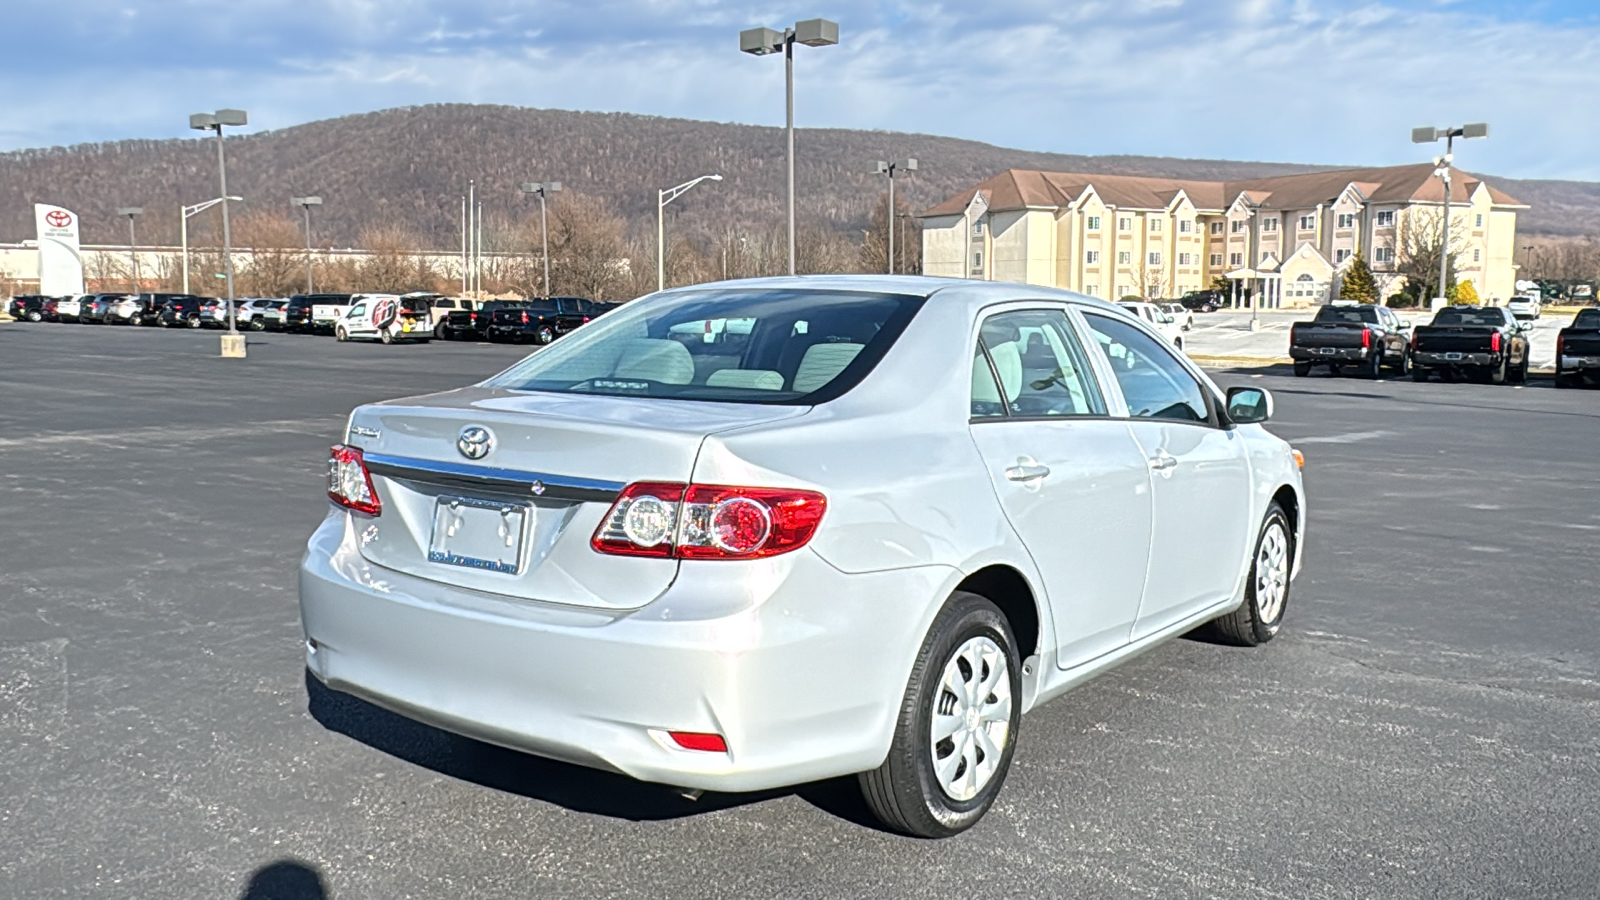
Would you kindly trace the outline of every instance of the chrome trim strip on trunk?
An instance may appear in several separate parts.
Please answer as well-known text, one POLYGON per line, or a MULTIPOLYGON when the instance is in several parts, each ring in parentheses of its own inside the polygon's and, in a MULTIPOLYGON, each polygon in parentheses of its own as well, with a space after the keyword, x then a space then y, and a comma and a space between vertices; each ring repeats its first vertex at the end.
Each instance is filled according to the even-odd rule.
POLYGON ((522 497, 538 497, 562 500, 612 502, 626 486, 624 483, 397 456, 364 451, 363 458, 371 473, 387 477, 450 487, 510 494, 522 497))

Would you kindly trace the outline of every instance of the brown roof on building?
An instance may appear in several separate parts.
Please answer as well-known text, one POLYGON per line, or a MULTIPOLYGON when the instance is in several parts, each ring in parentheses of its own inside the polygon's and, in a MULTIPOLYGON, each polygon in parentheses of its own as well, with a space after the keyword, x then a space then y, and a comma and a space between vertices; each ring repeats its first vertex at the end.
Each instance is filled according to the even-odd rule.
MULTIPOLYGON (((1334 201, 1354 182, 1370 203, 1401 202, 1441 202, 1443 194, 1442 183, 1434 177, 1432 163, 1392 167, 1352 169, 1226 182, 1135 176, 1047 172, 1011 168, 923 212, 924 217, 960 215, 967 209, 975 190, 983 193, 992 212, 1036 208, 1056 209, 1070 205, 1092 188, 1106 204, 1124 209, 1166 209, 1181 191, 1200 210, 1223 211, 1244 193, 1248 202, 1270 209, 1303 209, 1334 201)), ((1458 170, 1452 180, 1452 202, 1466 202, 1482 181, 1478 176, 1458 170)), ((1490 185, 1490 194, 1495 204, 1521 206, 1520 202, 1490 185)))

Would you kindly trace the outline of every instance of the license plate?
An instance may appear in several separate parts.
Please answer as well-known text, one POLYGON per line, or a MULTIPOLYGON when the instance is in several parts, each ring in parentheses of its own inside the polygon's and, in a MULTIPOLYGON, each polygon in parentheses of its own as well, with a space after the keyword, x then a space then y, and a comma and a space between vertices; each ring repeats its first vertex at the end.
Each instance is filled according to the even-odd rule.
POLYGON ((1323 347, 1325 348, 1318 348, 1318 352, 1323 355, 1332 355, 1336 352, 1336 348, 1323 347))
POLYGON ((533 521, 533 509, 526 505, 447 496, 437 498, 428 554, 430 562, 516 575, 520 568, 523 545, 528 526, 533 521))
POLYGON ((1463 355, 1461 352, 1446 352, 1443 357, 1447 360, 1458 360, 1462 359, 1463 355))

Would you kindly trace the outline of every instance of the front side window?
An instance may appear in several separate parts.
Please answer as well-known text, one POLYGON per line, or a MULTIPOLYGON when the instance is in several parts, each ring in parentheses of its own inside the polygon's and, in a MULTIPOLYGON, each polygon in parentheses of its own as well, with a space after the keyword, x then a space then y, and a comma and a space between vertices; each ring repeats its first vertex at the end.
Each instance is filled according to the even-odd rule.
POLYGON ((704 291, 634 303, 610 313, 483 383, 490 388, 570 394, 597 394, 721 402, 800 405, 824 402, 848 392, 877 365, 921 306, 922 297, 857 291, 741 289, 704 291))
POLYGON ((1090 373, 1087 358, 1073 333, 1065 313, 1059 310, 1030 310, 996 314, 983 322, 973 363, 972 394, 973 418, 1090 416, 1107 414, 1103 399, 1090 373))
POLYGON ((1132 417, 1198 422, 1211 422, 1211 416, 1204 389, 1163 343, 1132 324, 1103 314, 1085 312, 1085 316, 1110 364, 1132 417))

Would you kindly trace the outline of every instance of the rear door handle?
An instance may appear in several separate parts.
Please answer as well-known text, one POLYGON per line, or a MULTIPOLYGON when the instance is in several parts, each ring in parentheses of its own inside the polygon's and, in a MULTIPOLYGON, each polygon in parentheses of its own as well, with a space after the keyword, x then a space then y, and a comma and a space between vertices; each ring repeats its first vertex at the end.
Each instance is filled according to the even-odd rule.
POLYGON ((1017 465, 1006 469, 1004 473, 1008 479, 1017 482, 1028 482, 1044 478, 1050 474, 1050 470, 1046 465, 1017 465))
POLYGON ((1159 471, 1164 471, 1176 467, 1178 463, 1177 459, 1166 453, 1162 452, 1149 460, 1150 467, 1154 470, 1159 471))

